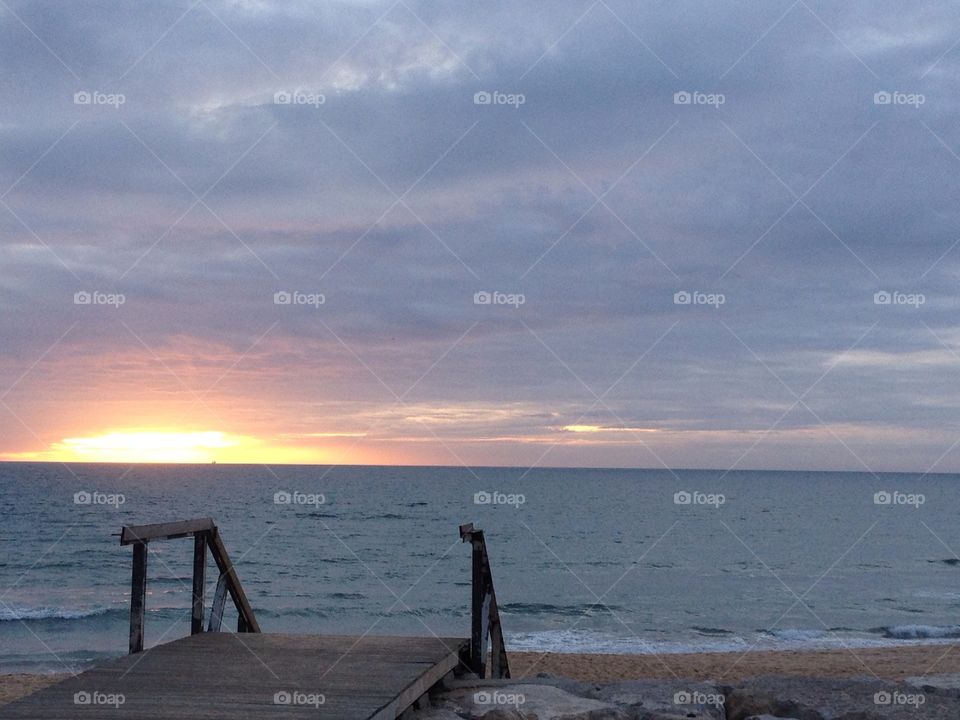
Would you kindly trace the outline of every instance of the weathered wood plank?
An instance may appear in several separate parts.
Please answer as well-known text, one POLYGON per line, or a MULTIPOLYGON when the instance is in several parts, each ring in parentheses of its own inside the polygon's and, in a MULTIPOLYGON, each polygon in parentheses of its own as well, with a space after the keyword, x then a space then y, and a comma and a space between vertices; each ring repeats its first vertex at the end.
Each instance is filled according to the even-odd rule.
POLYGON ((211 607, 211 612, 208 627, 208 632, 220 632, 227 593, 227 585, 228 581, 226 575, 221 575, 218 581, 215 591, 211 607))
POLYGON ((243 632, 250 633, 257 633, 261 632, 259 624, 242 588, 235 569, 231 561, 217 529, 215 528, 209 534, 209 541, 213 556, 221 575, 226 575, 228 580, 227 587, 241 617, 244 621, 241 626, 243 632))
POLYGON ((196 533, 211 531, 216 527, 212 518, 199 518, 189 520, 134 526, 126 526, 122 528, 120 544, 125 545, 153 540, 187 537, 196 533))
POLYGON ((138 655, 126 656, 48 688, 0 709, 0 718, 12 720, 108 720, 233 720, 315 718, 319 715, 330 720, 393 720, 457 665, 459 653, 469 642, 464 639, 421 637, 377 637, 277 635, 266 634, 201 633, 149 649, 138 655), (324 696, 320 705, 275 702, 279 693, 324 696), (124 696, 118 711, 115 705, 94 702, 75 704, 74 697, 124 696))
POLYGON ((194 560, 192 594, 191 634, 196 634, 203 631, 204 608, 205 577, 207 545, 207 533, 198 533, 194 540, 194 560))
POLYGON ((129 644, 129 650, 130 654, 142 652, 144 644, 144 630, 147 563, 147 545, 143 543, 135 543, 133 550, 132 576, 131 587, 131 602, 129 644))

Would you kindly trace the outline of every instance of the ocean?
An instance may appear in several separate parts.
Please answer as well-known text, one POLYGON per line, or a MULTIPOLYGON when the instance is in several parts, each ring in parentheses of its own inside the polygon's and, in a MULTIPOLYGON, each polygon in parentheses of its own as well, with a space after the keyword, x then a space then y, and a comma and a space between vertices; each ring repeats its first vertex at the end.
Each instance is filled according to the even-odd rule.
MULTIPOLYGON (((458 538, 458 525, 469 521, 485 529, 508 650, 639 653, 876 646, 919 641, 937 643, 960 637, 960 477, 943 475, 745 471, 208 465, 115 465, 0 462, 0 673, 75 671, 127 650, 131 550, 116 537, 122 526, 205 516, 214 517, 264 631, 340 634, 470 635, 470 550, 458 538)), ((148 575, 146 645, 168 641, 189 634, 192 540, 152 543, 148 575)))

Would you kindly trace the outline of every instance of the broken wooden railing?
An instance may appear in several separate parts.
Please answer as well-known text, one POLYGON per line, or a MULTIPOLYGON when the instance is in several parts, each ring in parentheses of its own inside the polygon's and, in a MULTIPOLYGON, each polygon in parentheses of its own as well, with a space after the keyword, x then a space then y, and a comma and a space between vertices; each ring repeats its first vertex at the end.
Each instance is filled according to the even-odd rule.
POLYGON ((468 664, 472 672, 481 678, 485 677, 487 658, 487 640, 490 639, 490 665, 492 678, 510 678, 510 673, 491 570, 483 531, 470 524, 460 525, 460 536, 463 542, 470 542, 472 546, 472 624, 468 664))
POLYGON ((144 619, 146 595, 147 551, 149 541, 194 537, 191 634, 203 633, 205 575, 207 548, 209 548, 220 573, 212 603, 207 631, 215 632, 220 630, 227 593, 231 596, 238 613, 238 632, 260 632, 260 627, 251 608, 214 522, 211 517, 147 525, 122 527, 120 545, 133 545, 133 560, 129 646, 131 654, 142 651, 144 642, 144 619))

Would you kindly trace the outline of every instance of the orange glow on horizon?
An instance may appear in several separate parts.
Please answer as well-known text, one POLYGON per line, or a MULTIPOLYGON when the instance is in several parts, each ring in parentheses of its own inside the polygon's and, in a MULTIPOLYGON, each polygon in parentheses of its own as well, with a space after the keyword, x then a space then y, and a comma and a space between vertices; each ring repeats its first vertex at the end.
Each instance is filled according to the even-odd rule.
POLYGON ((324 464, 336 461, 331 452, 323 448, 307 446, 272 445, 258 438, 215 431, 189 431, 165 429, 124 429, 106 431, 99 434, 83 437, 69 437, 52 444, 47 450, 9 454, 1 459, 68 462, 119 463, 207 463, 324 464))

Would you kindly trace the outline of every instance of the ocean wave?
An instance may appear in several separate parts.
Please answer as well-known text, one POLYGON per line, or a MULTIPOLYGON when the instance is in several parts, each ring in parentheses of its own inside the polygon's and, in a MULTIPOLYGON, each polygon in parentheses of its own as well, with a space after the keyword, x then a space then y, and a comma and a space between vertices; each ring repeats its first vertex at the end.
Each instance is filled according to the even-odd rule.
POLYGON ((778 639, 792 642, 816 640, 824 638, 828 633, 824 630, 793 628, 783 628, 785 629, 765 630, 760 631, 762 634, 774 637, 778 639))
POLYGON ((906 625, 886 626, 874 629, 886 638, 904 640, 929 639, 943 639, 960 638, 960 626, 956 625, 948 626, 937 626, 917 624, 904 624, 906 625))
POLYGON ((612 611, 622 611, 623 607, 616 605, 606 605, 597 603, 577 605, 559 605, 540 603, 508 603, 499 606, 500 611, 506 614, 531 615, 553 615, 578 617, 579 616, 591 616, 601 613, 608 613, 612 611))
POLYGON ((35 607, 31 608, 13 607, 11 608, 0 608, 0 622, 24 621, 69 620, 74 620, 102 616, 119 610, 115 608, 98 607, 83 609, 75 609, 51 607, 35 607))

